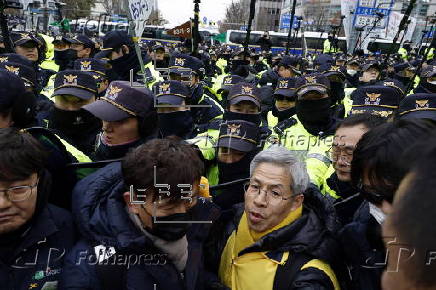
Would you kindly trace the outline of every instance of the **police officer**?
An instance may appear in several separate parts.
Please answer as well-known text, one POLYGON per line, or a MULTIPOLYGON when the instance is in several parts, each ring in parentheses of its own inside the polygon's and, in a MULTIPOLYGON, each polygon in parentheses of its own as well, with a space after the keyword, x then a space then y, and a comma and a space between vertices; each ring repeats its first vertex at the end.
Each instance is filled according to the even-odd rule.
POLYGON ((162 80, 158 71, 155 70, 150 56, 146 53, 142 55, 144 67, 144 76, 140 76, 142 72, 137 54, 135 50, 132 38, 124 31, 111 31, 106 34, 103 39, 103 46, 102 51, 95 57, 100 58, 105 58, 109 59, 108 63, 112 66, 113 71, 117 74, 119 80, 130 81, 130 71, 133 70, 133 81, 138 81, 142 80, 150 89, 154 83, 162 80))
POLYGON ((16 53, 25 57, 32 62, 32 66, 37 74, 37 89, 38 93, 46 86, 48 82, 50 77, 57 72, 49 69, 40 68, 40 64, 45 60, 45 52, 43 44, 34 36, 27 32, 15 32, 11 34, 11 38, 13 42, 15 49, 16 53))
POLYGON ((189 105, 188 107, 190 95, 188 88, 181 82, 172 80, 163 82, 156 83, 153 90, 156 96, 156 100, 159 124, 159 132, 161 137, 165 137, 174 135, 184 139, 192 138, 194 133, 194 122, 189 105))
POLYGON ((198 134, 208 131, 209 129, 213 129, 217 130, 222 119, 223 109, 215 99, 217 98, 202 82, 204 75, 204 65, 202 61, 192 56, 181 54, 175 54, 170 58, 169 73, 170 79, 173 80, 183 81, 189 88, 191 92, 188 105, 194 105, 191 109, 192 117, 196 126, 195 133, 198 134))
POLYGON ((77 35, 72 38, 65 38, 66 43, 69 44, 69 48, 75 50, 76 54, 76 56, 75 57, 79 59, 84 58, 92 58, 94 55, 96 51, 95 44, 96 43, 89 38, 89 37, 84 34, 80 34, 78 35, 77 35))
POLYGON ((401 119, 428 119, 436 122, 436 93, 419 93, 415 94, 409 95, 402 100, 399 106, 398 111, 397 117, 401 119))
POLYGON ((281 122, 287 122, 287 120, 294 116, 296 112, 295 104, 296 100, 296 84, 297 78, 279 78, 277 83, 277 87, 274 92, 273 97, 274 103, 272 109, 268 114, 267 119, 269 128, 274 131, 276 129, 280 130, 279 128, 285 124, 281 122))
POLYGON ((398 87, 388 86, 389 82, 386 82, 387 85, 377 84, 369 86, 365 86, 357 89, 353 92, 351 97, 353 102, 351 113, 354 114, 366 112, 370 112, 373 114, 386 118, 390 117, 395 111, 398 107, 400 103, 404 96, 404 92, 398 87))
MULTIPOLYGON (((258 125, 242 120, 234 120, 222 123, 220 127, 220 133, 216 147, 216 162, 218 169, 218 176, 219 184, 230 182, 237 180, 246 179, 249 177, 249 172, 250 164, 255 155, 260 151, 260 131, 258 125)), ((240 182, 231 186, 226 187, 218 192, 212 192, 213 196, 213 201, 224 210, 230 208, 236 204, 244 201, 244 190, 243 186, 244 182, 240 182)))
POLYGON ((296 57, 292 56, 284 56, 280 62, 278 66, 278 73, 280 77, 284 78, 288 78, 295 77, 301 74, 301 72, 299 69, 300 61, 301 60, 296 57))
POLYGON ((102 128, 103 132, 98 136, 95 152, 92 159, 96 161, 122 158, 129 150, 157 137, 157 113, 154 104, 154 96, 151 91, 145 88, 138 83, 134 83, 132 87, 128 81, 115 81, 110 84, 105 95, 95 102, 84 106, 83 109, 91 113, 102 121, 102 128))
POLYGON ((427 65, 421 72, 420 76, 421 80, 419 84, 413 91, 415 93, 436 93, 436 66, 434 65, 427 65))
POLYGON ((89 73, 75 70, 68 70, 57 73, 54 85, 54 106, 44 121, 46 126, 58 134, 69 143, 84 153, 89 156, 94 150, 94 145, 97 135, 101 129, 101 121, 90 113, 82 109, 82 107, 95 101, 97 93, 97 87, 95 79, 89 73))
POLYGON ((109 84, 109 80, 107 74, 107 63, 101 59, 89 58, 83 58, 75 61, 74 64, 74 70, 79 70, 84 71, 90 73, 92 77, 96 80, 97 86, 97 93, 98 91, 97 97, 104 96, 109 84))
POLYGON ((35 110, 36 106, 34 94, 26 91, 23 81, 14 73, 1 69, 0 72, 0 128, 16 127, 20 129, 32 126, 36 124, 36 114, 35 110))

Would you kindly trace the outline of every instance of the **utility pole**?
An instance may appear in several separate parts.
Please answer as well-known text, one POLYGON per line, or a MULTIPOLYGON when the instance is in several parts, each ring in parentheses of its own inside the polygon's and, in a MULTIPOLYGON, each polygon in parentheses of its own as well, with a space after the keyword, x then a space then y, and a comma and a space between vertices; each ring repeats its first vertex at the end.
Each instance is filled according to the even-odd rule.
POLYGON ((194 0, 194 19, 192 35, 193 50, 193 54, 196 55, 198 51, 199 42, 199 14, 200 10, 199 5, 201 2, 201 0, 194 0))

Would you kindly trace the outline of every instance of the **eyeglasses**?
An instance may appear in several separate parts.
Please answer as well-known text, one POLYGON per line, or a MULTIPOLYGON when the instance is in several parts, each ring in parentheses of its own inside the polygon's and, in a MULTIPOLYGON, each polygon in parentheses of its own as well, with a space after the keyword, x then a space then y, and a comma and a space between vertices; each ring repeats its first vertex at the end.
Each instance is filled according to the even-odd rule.
MULTIPOLYGON (((268 189, 269 190, 264 190, 266 193, 266 200, 268 204, 277 204, 281 202, 283 200, 288 200, 295 196, 296 195, 292 195, 289 197, 284 197, 284 193, 278 190, 268 189)), ((249 183, 244 184, 244 189, 247 194, 253 197, 258 196, 261 192, 262 190, 260 185, 253 183, 247 182, 249 183)))
POLYGON ((342 157, 342 161, 348 166, 351 166, 351 164, 353 157, 354 147, 353 149, 347 148, 343 146, 334 145, 329 149, 328 153, 329 157, 333 162, 338 162, 342 157))
POLYGON ((15 202, 20 202, 28 199, 31 195, 33 191, 33 188, 37 187, 39 180, 37 180, 37 181, 34 185, 24 186, 19 186, 11 187, 7 189, 4 190, 0 190, 0 192, 3 192, 10 201, 15 202))

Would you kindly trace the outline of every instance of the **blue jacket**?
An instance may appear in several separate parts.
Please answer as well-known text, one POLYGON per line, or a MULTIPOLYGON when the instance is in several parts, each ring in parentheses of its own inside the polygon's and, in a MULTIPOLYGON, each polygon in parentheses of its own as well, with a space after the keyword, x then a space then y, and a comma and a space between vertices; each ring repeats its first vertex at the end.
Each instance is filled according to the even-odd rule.
MULTIPOLYGON (((138 230, 129 217, 122 195, 126 190, 122 179, 120 162, 109 165, 80 181, 73 192, 73 210, 79 230, 84 238, 73 249, 71 254, 67 257, 62 279, 60 285, 61 289, 88 289, 103 290, 102 283, 107 282, 107 270, 105 275, 101 275, 103 266, 98 264, 96 258, 98 252, 95 247, 108 249, 112 246, 115 253, 112 257, 119 255, 121 260, 130 255, 148 255, 153 258, 146 263, 123 263, 126 265, 113 280, 124 279, 124 289, 152 289, 155 283, 159 289, 203 289, 205 275, 203 273, 203 242, 207 237, 211 224, 192 224, 187 235, 188 243, 188 259, 184 273, 179 273, 171 261, 165 258, 165 254, 156 248, 151 241, 143 233, 138 230)), ((211 202, 204 200, 199 200, 196 206, 191 209, 194 220, 208 220, 212 221, 218 218, 219 210, 211 202)))
POLYGON ((35 219, 33 225, 25 232, 23 236, 19 241, 16 247, 12 247, 10 253, 3 257, 0 261, 0 288, 10 290, 26 290, 30 289, 34 290, 47 289, 57 289, 55 288, 49 288, 49 285, 56 285, 61 273, 64 258, 66 254, 72 247, 75 241, 75 232, 72 220, 71 214, 64 210, 52 205, 47 205, 35 219))
POLYGON ((381 232, 381 227, 371 215, 369 211, 369 206, 368 202, 363 202, 360 207, 355 213, 353 221, 345 226, 339 234, 339 236, 345 256, 345 260, 350 270, 351 282, 350 289, 361 290, 377 290, 381 289, 381 277, 383 272, 386 259, 386 253, 381 232))

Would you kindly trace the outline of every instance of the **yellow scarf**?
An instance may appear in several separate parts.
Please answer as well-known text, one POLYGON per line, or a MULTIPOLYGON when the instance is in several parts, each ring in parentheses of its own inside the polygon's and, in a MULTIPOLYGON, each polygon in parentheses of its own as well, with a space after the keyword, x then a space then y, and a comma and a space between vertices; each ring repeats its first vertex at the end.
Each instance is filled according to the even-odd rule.
POLYGON ((246 213, 244 212, 241 218, 236 236, 234 251, 235 257, 239 254, 238 253, 260 239, 264 236, 272 232, 290 224, 302 216, 302 205, 299 208, 291 212, 278 224, 274 227, 270 229, 263 232, 256 232, 249 229, 246 213))

